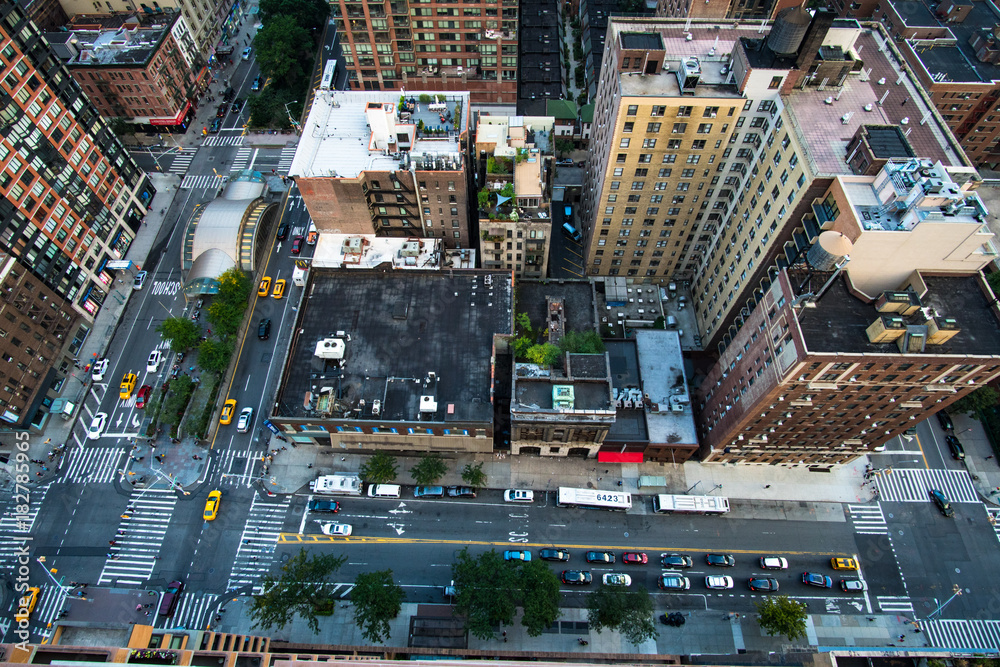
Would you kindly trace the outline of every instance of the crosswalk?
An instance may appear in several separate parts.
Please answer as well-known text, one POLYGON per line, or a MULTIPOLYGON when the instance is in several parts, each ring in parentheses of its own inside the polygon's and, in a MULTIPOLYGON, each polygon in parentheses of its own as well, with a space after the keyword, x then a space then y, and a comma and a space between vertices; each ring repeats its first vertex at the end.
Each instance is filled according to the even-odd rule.
POLYGON ((185 176, 180 185, 180 189, 211 189, 224 184, 226 177, 213 174, 201 174, 199 175, 189 175, 185 176))
POLYGON ((933 647, 957 650, 1000 650, 1000 620, 967 620, 939 619, 928 621, 922 621, 920 626, 927 639, 928 643, 933 647))
POLYGON ((118 527, 119 531, 114 538, 116 544, 110 547, 98 584, 131 585, 141 585, 148 580, 155 566, 177 499, 176 493, 171 489, 158 489, 148 488, 134 491, 130 497, 128 506, 118 527))
POLYGON ((863 534, 879 534, 883 535, 888 534, 888 530, 885 518, 880 504, 876 503, 871 505, 848 505, 848 510, 856 532, 863 534))
POLYGON ((259 481, 259 475, 254 474, 255 467, 260 461, 261 454, 255 451, 251 451, 249 447, 244 450, 223 450, 216 453, 216 457, 212 472, 218 472, 218 476, 213 476, 213 480, 218 479, 214 483, 222 487, 237 487, 250 488, 255 482, 259 481))
POLYGON ((120 470, 128 450, 124 447, 75 447, 68 450, 62 470, 62 474, 55 482, 60 483, 89 483, 93 484, 113 482, 118 470, 120 470))
POLYGON ((209 147, 224 146, 242 146, 244 143, 244 135, 240 134, 241 135, 230 136, 218 135, 206 137, 201 146, 209 147))
POLYGON ((32 531, 40 509, 49 490, 49 485, 30 489, 26 499, 20 496, 12 497, 13 502, 7 505, 0 519, 0 571, 6 570, 12 572, 18 564, 18 557, 23 555, 21 549, 25 544, 29 535, 32 531), (27 507, 25 512, 19 512, 19 508, 24 509, 24 500, 27 500, 27 507))
POLYGON ((995 534, 1000 541, 1000 509, 991 508, 987 507, 986 509, 988 517, 988 520, 992 526, 995 534))
POLYGON ((883 472, 873 478, 874 485, 879 491, 880 501, 905 502, 930 502, 929 489, 940 489, 952 503, 976 503, 981 502, 968 472, 963 470, 894 468, 891 472, 883 472))
POLYGON ((180 150, 173 154, 173 159, 172 159, 169 171, 175 174, 182 175, 186 173, 198 149, 190 148, 180 149, 180 150))
POLYGON ((287 146, 282 149, 277 168, 277 171, 281 174, 287 173, 292 163, 298 145, 293 145, 291 146, 287 146))
POLYGON ((206 629, 212 614, 216 613, 220 596, 215 594, 185 591, 181 596, 176 610, 172 617, 162 620, 162 628, 182 628, 190 630, 206 629))
POLYGON ((232 161, 230 171, 233 172, 238 172, 247 168, 254 149, 251 147, 241 147, 237 152, 233 160, 232 161))
POLYGON ((262 575, 270 570, 274 560, 274 552, 292 496, 287 494, 279 502, 269 502, 255 493, 233 565, 227 588, 227 593, 248 585, 256 587, 262 575))
POLYGON ((876 596, 876 602, 881 613, 914 613, 914 608, 912 602, 909 597, 889 596, 876 596))

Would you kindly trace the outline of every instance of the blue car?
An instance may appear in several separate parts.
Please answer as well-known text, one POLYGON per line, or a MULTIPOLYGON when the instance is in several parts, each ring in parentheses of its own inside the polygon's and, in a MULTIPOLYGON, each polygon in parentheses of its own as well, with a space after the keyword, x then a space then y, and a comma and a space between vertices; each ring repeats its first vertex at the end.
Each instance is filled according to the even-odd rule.
POLYGON ((803 572, 802 577, 802 582, 808 585, 825 588, 832 588, 833 582, 831 577, 816 573, 803 572))
POLYGON ((414 498, 439 498, 444 496, 444 488, 440 486, 417 486, 414 490, 414 498))
POLYGON ((515 561, 513 560, 528 562, 532 560, 532 554, 528 551, 515 551, 509 550, 504 552, 504 560, 507 561, 515 561))

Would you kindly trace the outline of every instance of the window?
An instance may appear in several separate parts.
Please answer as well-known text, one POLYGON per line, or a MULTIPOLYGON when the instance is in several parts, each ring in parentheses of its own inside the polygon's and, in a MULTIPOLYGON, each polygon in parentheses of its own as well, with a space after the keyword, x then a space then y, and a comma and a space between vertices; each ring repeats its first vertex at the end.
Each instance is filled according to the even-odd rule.
POLYGON ((653 105, 651 112, 651 116, 665 116, 666 107, 658 105, 653 105))
POLYGON ((679 106, 677 109, 677 117, 690 117, 693 110, 693 106, 679 106))
POLYGON ((672 172, 672 168, 661 168, 658 173, 658 177, 663 178, 667 178, 671 177, 672 172))
POLYGON ((634 123, 635 122, 625 122, 623 128, 623 132, 630 133, 633 131, 634 123))
POLYGON ((620 148, 627 148, 629 147, 630 139, 626 137, 627 138, 622 138, 620 142, 620 148))
POLYGON ((701 133, 704 134, 712 132, 713 124, 709 123, 703 123, 698 125, 697 133, 701 133))
POLYGON ((769 85, 769 89, 776 89, 780 88, 783 78, 782 76, 773 76, 769 85))
POLYGON ((637 115, 637 105, 629 105, 627 109, 627 116, 633 116, 637 115))
POLYGON ((647 133, 658 133, 661 127, 661 123, 657 122, 651 122, 647 124, 647 133))
POLYGON ((643 140, 642 147, 651 149, 655 148, 657 139, 653 138, 647 138, 643 140))
POLYGON ((687 127, 687 123, 673 123, 672 133, 674 134, 686 132, 687 127))

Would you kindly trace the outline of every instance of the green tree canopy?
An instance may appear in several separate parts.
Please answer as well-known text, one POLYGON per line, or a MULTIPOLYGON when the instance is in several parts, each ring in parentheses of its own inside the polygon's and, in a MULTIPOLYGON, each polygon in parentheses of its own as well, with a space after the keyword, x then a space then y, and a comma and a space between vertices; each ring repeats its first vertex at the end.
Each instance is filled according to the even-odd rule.
POLYGON ((417 485, 433 485, 447 473, 448 467, 446 463, 438 453, 431 453, 422 455, 419 460, 409 471, 414 480, 417 485))
POLYGON ((523 611, 521 622, 531 637, 538 637, 556 621, 560 614, 559 602, 560 602, 559 582, 553 570, 544 562, 539 559, 520 564, 519 571, 522 594, 520 601, 523 611))
POLYGON ((974 418, 979 419, 978 414, 980 410, 984 410, 995 407, 1000 401, 1000 394, 992 386, 984 385, 951 404, 949 409, 953 412, 970 413, 974 418))
POLYGON ((253 286, 249 276, 250 275, 233 266, 218 277, 219 289, 213 301, 239 305, 246 309, 253 286))
POLYGON ((175 352, 182 352, 194 346, 202 335, 200 327, 188 318, 184 317, 171 317, 157 325, 156 330, 164 340, 169 342, 171 350, 175 352))
POLYGON ((254 39, 254 45, 257 49, 256 59, 262 76, 283 88, 296 89, 311 61, 311 56, 314 46, 314 41, 309 29, 299 24, 295 17, 284 14, 274 16, 265 23, 254 39))
POLYGON ((376 484, 389 483, 395 480, 397 476, 397 466, 395 457, 383 451, 378 451, 367 459, 361 466, 359 473, 362 479, 371 484, 376 484))
POLYGON ((456 589, 455 606, 456 612, 465 617, 468 630, 477 638, 485 640, 495 637, 494 627, 512 624, 517 604, 517 568, 506 562, 496 550, 490 550, 477 557, 470 556, 465 547, 458 555, 451 568, 456 589))
POLYGON ((214 335, 223 339, 233 336, 237 333, 246 313, 246 304, 235 304, 215 299, 208 307, 207 319, 213 330, 214 335))
POLYGON ((192 379, 189 375, 181 375, 170 382, 170 387, 168 395, 164 402, 162 411, 159 416, 160 421, 169 424, 178 424, 180 421, 181 413, 186 406, 189 398, 194 389, 194 383, 192 379))
POLYGON ((544 343, 539 345, 534 345, 527 350, 526 355, 529 361, 536 364, 549 367, 558 365, 561 355, 560 348, 550 343, 544 343))
POLYGON ((249 613, 254 626, 266 629, 274 627, 282 630, 297 615, 305 619, 314 633, 319 633, 318 616, 332 614, 336 604, 330 593, 330 583, 326 580, 343 565, 347 557, 328 554, 310 555, 303 549, 281 567, 278 577, 266 572, 261 582, 263 592, 259 595, 254 595, 249 613))
POLYGON ((557 153, 563 156, 571 152, 576 148, 572 140, 560 137, 555 139, 555 148, 557 153))
POLYGON ((231 339, 223 340, 213 338, 209 338, 199 344, 197 362, 198 366, 206 371, 220 374, 226 371, 229 365, 234 349, 233 341, 231 339))
POLYGON ((322 0, 259 0, 259 13, 261 20, 265 25, 278 16, 285 15, 293 17, 299 25, 309 30, 319 30, 330 14, 330 7, 328 3, 322 0))
POLYGON ((783 635, 790 641, 805 636, 806 630, 807 609, 805 603, 799 602, 782 595, 766 598, 756 604, 759 625, 771 636, 779 634, 783 635))
POLYGON ((585 354, 599 354, 605 351, 605 345, 598 332, 593 330, 582 332, 568 331, 559 342, 559 347, 562 352, 578 353, 585 354))
POLYGON ((591 628, 598 632, 606 628, 620 632, 625 639, 634 645, 656 637, 657 632, 653 617, 654 609, 653 601, 645 588, 632 589, 621 586, 602 586, 587 597, 588 618, 591 628))
POLYGON ((479 488, 485 486, 487 480, 487 476, 483 471, 483 461, 474 465, 469 463, 463 468, 462 475, 462 479, 470 486, 479 488))
POLYGON ((381 643, 390 637, 389 621, 397 617, 406 594, 401 587, 393 581, 391 569, 359 574, 351 591, 351 601, 354 606, 355 623, 361 630, 364 637, 371 643, 381 643))

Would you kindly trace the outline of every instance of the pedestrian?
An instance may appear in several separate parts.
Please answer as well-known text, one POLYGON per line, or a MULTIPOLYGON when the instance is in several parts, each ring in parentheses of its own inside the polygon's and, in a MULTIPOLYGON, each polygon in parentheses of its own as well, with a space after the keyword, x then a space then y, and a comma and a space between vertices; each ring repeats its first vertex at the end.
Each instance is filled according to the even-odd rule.
POLYGON ((985 456, 985 460, 989 460, 994 458, 994 455, 990 455, 986 457, 985 456))
POLYGON ((508 632, 504 631, 502 633, 503 638, 506 639, 507 635, 507 633, 508 632))
POLYGON ((135 608, 136 611, 138 611, 142 609, 144 607, 140 604, 137 604, 135 608))
POLYGON ((197 455, 193 455, 192 459, 193 458, 195 460, 201 460, 202 457, 201 457, 197 455))
POLYGON ((905 641, 905 634, 900 634, 899 637, 899 641, 905 641))
POLYGON ((312 469, 313 468, 313 464, 311 463, 309 463, 307 467, 308 469, 312 469))
POLYGON ((771 484, 766 484, 764 487, 764 489, 767 489, 771 487, 771 484))
POLYGON ((118 543, 114 540, 109 540, 109 544, 110 546, 114 546, 118 543))

